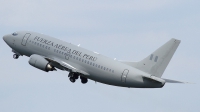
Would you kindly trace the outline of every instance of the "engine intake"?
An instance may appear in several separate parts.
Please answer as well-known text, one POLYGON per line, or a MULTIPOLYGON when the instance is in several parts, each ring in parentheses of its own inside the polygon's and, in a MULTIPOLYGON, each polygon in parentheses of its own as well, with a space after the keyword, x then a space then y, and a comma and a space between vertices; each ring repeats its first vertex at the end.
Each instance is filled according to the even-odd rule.
POLYGON ((30 56, 29 63, 31 65, 34 67, 47 72, 50 71, 52 71, 56 69, 45 59, 41 56, 39 55, 34 54, 30 56))

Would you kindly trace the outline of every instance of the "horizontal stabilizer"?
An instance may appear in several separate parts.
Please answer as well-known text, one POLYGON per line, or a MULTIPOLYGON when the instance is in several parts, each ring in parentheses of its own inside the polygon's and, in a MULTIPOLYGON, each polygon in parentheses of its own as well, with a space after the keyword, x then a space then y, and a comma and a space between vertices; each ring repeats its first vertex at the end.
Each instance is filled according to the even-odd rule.
POLYGON ((153 76, 147 77, 148 76, 143 76, 143 78, 149 79, 151 81, 155 81, 163 84, 164 85, 165 84, 165 80, 161 78, 153 76))
POLYGON ((189 84, 193 84, 195 83, 185 82, 177 81, 175 80, 167 79, 161 78, 167 82, 165 83, 178 83, 189 84))

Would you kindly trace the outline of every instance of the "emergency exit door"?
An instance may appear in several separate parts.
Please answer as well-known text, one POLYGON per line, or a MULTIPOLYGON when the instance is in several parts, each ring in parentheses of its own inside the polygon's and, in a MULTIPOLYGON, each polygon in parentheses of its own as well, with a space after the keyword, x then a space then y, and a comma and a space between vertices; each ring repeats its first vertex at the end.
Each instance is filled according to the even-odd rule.
POLYGON ((22 44, 24 46, 26 46, 27 41, 31 34, 27 33, 26 33, 23 38, 22 41, 21 45, 22 44))
POLYGON ((68 60, 69 60, 71 54, 69 50, 66 54, 65 52, 65 59, 68 60))
POLYGON ((129 70, 127 69, 125 69, 122 74, 121 79, 122 82, 126 82, 127 74, 128 76, 129 70))

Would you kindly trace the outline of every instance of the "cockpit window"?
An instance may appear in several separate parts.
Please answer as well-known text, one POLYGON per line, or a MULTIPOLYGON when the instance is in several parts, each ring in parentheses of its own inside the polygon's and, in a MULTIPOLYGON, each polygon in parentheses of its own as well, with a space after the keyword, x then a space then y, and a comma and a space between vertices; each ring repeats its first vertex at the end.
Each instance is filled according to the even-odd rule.
POLYGON ((15 32, 11 34, 14 36, 19 35, 16 33, 18 32, 15 32))

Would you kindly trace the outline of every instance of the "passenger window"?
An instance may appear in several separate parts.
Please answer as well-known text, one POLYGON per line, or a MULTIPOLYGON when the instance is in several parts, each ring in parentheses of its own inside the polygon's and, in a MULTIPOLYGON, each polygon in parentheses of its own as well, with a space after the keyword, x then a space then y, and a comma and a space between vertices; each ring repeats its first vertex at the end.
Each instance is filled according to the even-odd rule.
POLYGON ((50 47, 48 47, 48 50, 50 50, 50 47))
POLYGON ((96 63, 96 68, 98 66, 96 63))
POLYGON ((86 63, 89 64, 89 61, 86 63))
POLYGON ((100 65, 97 67, 100 68, 100 65))
POLYGON ((93 66, 95 66, 95 63, 93 63, 93 66))
POLYGON ((44 49, 44 44, 43 47, 44 49))
POLYGON ((105 70, 106 70, 105 66, 104 69, 105 70))
POLYGON ((112 70, 112 73, 114 73, 114 70, 112 70))
POLYGON ((103 66, 101 66, 101 69, 103 69, 103 66))
POLYGON ((74 58, 75 60, 75 55, 74 58))
POLYGON ((85 62, 86 63, 87 63, 86 59, 85 62))
POLYGON ((67 53, 63 54, 66 55, 67 55, 67 53))
POLYGON ((78 60, 78 57, 75 59, 78 60))
POLYGON ((84 62, 84 59, 82 59, 82 62, 84 62))
POLYGON ((79 61, 81 61, 81 58, 79 58, 79 61))
POLYGON ((111 72, 111 68, 109 71, 111 72))

